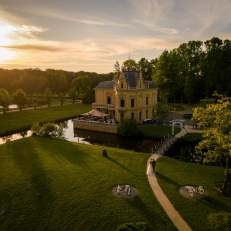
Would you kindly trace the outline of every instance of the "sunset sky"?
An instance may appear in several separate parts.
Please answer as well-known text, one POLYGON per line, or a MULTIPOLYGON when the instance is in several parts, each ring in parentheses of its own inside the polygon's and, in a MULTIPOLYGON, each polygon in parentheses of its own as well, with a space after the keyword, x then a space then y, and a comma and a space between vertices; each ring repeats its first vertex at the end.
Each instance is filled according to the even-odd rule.
POLYGON ((130 46, 130 58, 138 61, 143 57, 149 60, 156 58, 166 49, 171 50, 178 47, 182 43, 192 40, 206 41, 214 37, 218 37, 223 40, 227 39, 231 40, 231 0, 108 0, 0 0, 0 68, 12 69, 17 68, 39 68, 43 70, 50 68, 72 71, 78 71, 82 70, 100 73, 107 73, 113 71, 114 62, 119 61, 120 65, 124 60, 128 59, 130 46))

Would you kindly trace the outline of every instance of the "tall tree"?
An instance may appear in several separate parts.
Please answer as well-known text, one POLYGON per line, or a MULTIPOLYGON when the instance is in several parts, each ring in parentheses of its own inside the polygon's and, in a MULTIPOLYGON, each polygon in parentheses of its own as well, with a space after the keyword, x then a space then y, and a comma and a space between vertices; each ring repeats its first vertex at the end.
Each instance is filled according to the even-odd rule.
POLYGON ((169 53, 166 49, 159 57, 154 71, 153 78, 154 81, 157 85, 159 89, 159 96, 162 102, 163 101, 168 102, 168 99, 170 95, 171 84, 171 80, 172 74, 169 67, 170 67, 170 62, 169 53))
POLYGON ((122 68, 129 69, 139 70, 139 66, 134 59, 127 59, 129 60, 125 60, 123 63, 122 68))
POLYGON ((78 95, 75 88, 74 87, 70 89, 68 93, 69 93, 69 97, 71 98, 73 105, 76 99, 77 99, 78 95))
POLYGON ((201 70, 201 62, 203 55, 203 51, 202 46, 203 42, 199 41, 189 41, 187 45, 186 54, 188 58, 189 63, 188 70, 185 81, 184 93, 189 103, 193 100, 200 100, 197 96, 198 88, 200 86, 201 70))
POLYGON ((139 68, 142 72, 143 78, 146 80, 152 80, 153 64, 153 63, 148 61, 147 59, 143 58, 142 57, 138 63, 139 67, 139 68))
POLYGON ((58 96, 58 97, 60 100, 61 105, 63 105, 65 97, 66 96, 62 93, 64 92, 60 92, 58 96))
POLYGON ((48 105, 49 108, 51 105, 52 97, 52 93, 50 89, 48 88, 46 88, 44 92, 45 98, 48 105))
POLYGON ((9 106, 11 102, 11 97, 8 91, 4 89, 0 89, 0 104, 3 108, 3 114, 6 114, 6 110, 9 106))
POLYGON ((212 103, 211 99, 209 103, 205 106, 195 108, 193 113, 193 117, 192 119, 196 121, 199 126, 206 127, 207 129, 203 131, 203 139, 196 148, 204 152, 204 162, 207 163, 215 162, 220 163, 224 170, 225 179, 222 188, 223 192, 228 190, 231 194, 231 174, 230 170, 231 148, 231 98, 218 95, 214 95, 218 98, 217 103, 212 103))
POLYGON ((91 82, 92 82, 90 78, 88 77, 90 76, 85 75, 83 76, 78 76, 77 78, 73 79, 72 84, 71 82, 71 87, 76 89, 78 93, 78 94, 86 92, 89 88, 90 90, 91 82))
POLYGON ((21 89, 18 89, 13 95, 14 101, 17 105, 20 110, 21 112, 22 110, 22 109, 25 105, 27 103, 28 99, 25 92, 21 89))
POLYGON ((223 63, 222 56, 222 45, 223 43, 221 39, 215 37, 210 40, 205 41, 204 44, 206 49, 205 52, 204 58, 202 64, 202 72, 204 80, 205 93, 205 97, 211 97, 214 91, 220 83, 219 82, 221 72, 223 68, 222 61, 223 63))
POLYGON ((114 65, 114 71, 113 69, 114 74, 114 78, 117 79, 118 79, 121 73, 121 70, 120 65, 118 61, 116 61, 116 63, 114 65))

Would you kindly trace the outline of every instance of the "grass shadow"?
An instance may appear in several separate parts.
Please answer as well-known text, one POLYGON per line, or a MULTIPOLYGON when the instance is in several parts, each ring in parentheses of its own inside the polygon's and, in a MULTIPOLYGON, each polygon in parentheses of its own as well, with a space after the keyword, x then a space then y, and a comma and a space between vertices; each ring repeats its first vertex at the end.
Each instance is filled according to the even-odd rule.
POLYGON ((216 210, 225 210, 226 212, 230 212, 230 207, 223 203, 222 203, 219 201, 211 197, 207 196, 206 196, 201 199, 199 201, 204 204, 216 210))
POLYGON ((118 162, 114 159, 109 156, 108 157, 104 157, 106 158, 120 167, 126 170, 126 171, 133 172, 131 170, 127 168, 123 165, 118 162))
POLYGON ((170 226, 166 224, 171 221, 169 220, 163 219, 159 214, 158 216, 159 211, 157 212, 154 211, 156 210, 153 210, 144 203, 139 196, 135 196, 132 200, 124 199, 124 201, 130 205, 130 206, 135 207, 136 211, 144 216, 144 217, 148 223, 148 224, 152 226, 152 229, 156 230, 160 230, 157 228, 164 227, 168 227, 170 226), (158 224, 158 227, 155 226, 158 224))
POLYGON ((181 188, 181 185, 175 181, 172 180, 158 172, 156 172, 157 181, 159 179, 171 184, 179 188, 180 186, 181 188))

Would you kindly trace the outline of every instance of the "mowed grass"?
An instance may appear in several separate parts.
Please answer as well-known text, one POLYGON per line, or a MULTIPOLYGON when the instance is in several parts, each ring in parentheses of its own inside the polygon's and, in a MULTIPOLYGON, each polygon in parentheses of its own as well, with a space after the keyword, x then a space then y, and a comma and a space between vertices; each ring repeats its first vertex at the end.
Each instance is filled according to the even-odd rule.
POLYGON ((230 213, 231 211, 231 203, 230 198, 223 195, 221 193, 214 189, 214 183, 220 181, 224 180, 224 174, 222 168, 213 166, 193 164, 179 161, 167 157, 163 157, 158 159, 156 168, 157 172, 157 176, 158 182, 166 195, 172 203, 175 208, 181 215, 190 226, 192 230, 203 231, 209 231, 214 229, 208 221, 208 216, 211 214, 218 213, 222 211, 230 213), (178 189, 184 185, 201 185, 204 187, 206 196, 203 199, 199 200, 192 198, 186 198, 179 194, 178 189))
POLYGON ((114 230, 122 224, 129 222, 147 222, 151 230, 176 230, 175 226, 171 222, 156 199, 149 185, 146 174, 146 166, 149 154, 140 153, 112 148, 107 148, 108 158, 102 157, 102 146, 97 146, 89 145, 48 138, 38 137, 31 137, 9 142, 0 146, 0 212, 5 211, 0 216, 0 230, 47 231, 53 230, 57 231, 88 230, 114 230), (128 184, 136 187, 138 191, 138 195, 132 199, 125 199, 115 196, 112 192, 112 188, 119 184, 128 184))
MULTIPOLYGON (((156 139, 160 139, 169 136, 167 135, 171 136, 172 134, 172 127, 162 126, 153 126, 149 125, 151 126, 139 126, 140 131, 141 130, 145 137, 150 138, 156 139)), ((174 130, 175 134, 179 133, 182 130, 179 128, 174 128, 174 130)))
POLYGON ((10 133, 24 129, 30 128, 31 125, 35 122, 41 122, 51 121, 68 118, 76 116, 79 114, 84 113, 90 110, 91 110, 91 105, 81 104, 82 103, 78 103, 76 104, 69 104, 61 106, 57 106, 45 107, 34 109, 25 110, 14 112, 9 112, 8 111, 6 115, 1 114, 0 117, 0 135, 10 134, 10 133))

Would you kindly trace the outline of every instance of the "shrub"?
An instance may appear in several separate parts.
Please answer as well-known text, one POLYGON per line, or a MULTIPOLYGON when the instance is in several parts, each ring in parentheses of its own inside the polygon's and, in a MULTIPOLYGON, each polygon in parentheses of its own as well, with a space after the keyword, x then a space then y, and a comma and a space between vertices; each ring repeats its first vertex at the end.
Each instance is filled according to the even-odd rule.
POLYGON ((63 126, 60 126, 50 122, 46 122, 48 123, 43 124, 43 126, 40 126, 39 123, 34 123, 31 128, 33 135, 43 136, 55 138, 61 139, 65 139, 64 138, 63 126))
POLYGON ((127 118, 125 117, 120 123, 118 127, 118 134, 122 136, 133 137, 139 137, 143 135, 141 131, 139 130, 137 126, 138 124, 136 120, 135 119, 127 118))

